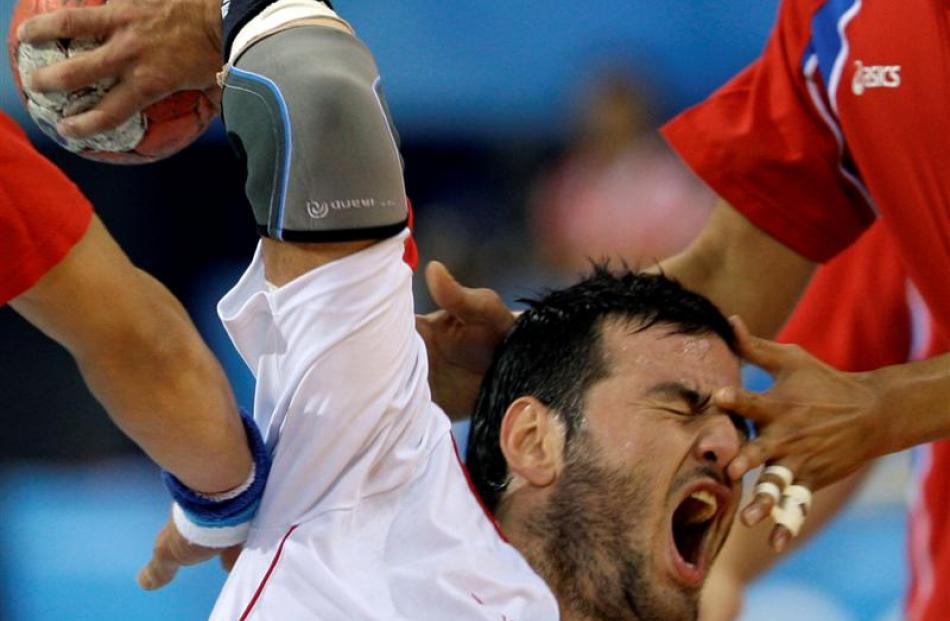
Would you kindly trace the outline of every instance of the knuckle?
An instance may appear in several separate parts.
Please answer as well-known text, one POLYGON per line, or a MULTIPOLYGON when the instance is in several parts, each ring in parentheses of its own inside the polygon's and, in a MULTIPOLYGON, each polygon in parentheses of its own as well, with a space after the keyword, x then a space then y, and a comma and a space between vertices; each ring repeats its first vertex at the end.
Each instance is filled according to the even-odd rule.
POLYGON ((57 26, 61 38, 74 38, 76 31, 76 20, 75 9, 69 8, 61 10, 58 14, 59 20, 57 26))
POLYGON ((737 391, 730 405, 731 410, 742 415, 749 416, 755 416, 759 411, 760 397, 754 393, 747 393, 743 391, 737 391))
POLYGON ((166 562, 171 559, 170 552, 165 544, 158 544, 153 549, 153 559, 150 564, 154 570, 157 562, 166 562))
POLYGON ((134 54, 134 50, 130 46, 121 44, 119 41, 110 41, 98 49, 101 56, 101 63, 103 67, 107 67, 112 71, 117 73, 127 64, 134 54))
POLYGON ((83 64, 77 60, 73 60, 51 66, 47 69, 46 82, 48 87, 60 91, 71 91, 79 89, 88 85, 92 80, 87 79, 87 73, 84 69, 83 64))
POLYGON ((137 23, 141 22, 142 18, 141 10, 137 1, 116 3, 110 2, 97 8, 105 26, 110 30, 119 31, 137 23))
POLYGON ((134 3, 124 3, 120 4, 115 4, 110 7, 110 12, 109 16, 115 25, 126 25, 135 21, 140 17, 139 11, 134 3))
POLYGON ((764 463, 767 459, 769 453, 761 441, 756 441, 746 446, 746 456, 757 465, 764 463))
POLYGON ((169 87, 168 80, 147 69, 141 68, 133 74, 131 85, 134 96, 140 102, 151 101, 160 98, 169 92, 169 87))
POLYGON ((36 35, 36 17, 24 21, 19 28, 19 35, 23 41, 31 41, 36 35))
POLYGON ((96 115, 88 117, 87 123, 88 125, 87 130, 93 133, 99 133, 111 130, 119 126, 125 119, 120 110, 108 110, 100 109, 96 115))

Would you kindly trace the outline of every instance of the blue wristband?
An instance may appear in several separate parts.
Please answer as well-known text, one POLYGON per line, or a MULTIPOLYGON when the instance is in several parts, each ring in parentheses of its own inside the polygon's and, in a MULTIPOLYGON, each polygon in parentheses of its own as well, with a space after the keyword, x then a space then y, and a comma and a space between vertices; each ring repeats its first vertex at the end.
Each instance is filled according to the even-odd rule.
MULTIPOLYGON (((254 462, 254 476, 247 488, 235 496, 224 500, 216 499, 196 492, 186 486, 172 474, 163 470, 162 479, 184 517, 199 530, 204 529, 227 529, 249 522, 257 511, 265 488, 270 466, 270 458, 265 446, 262 435, 252 417, 242 409, 240 414, 254 462)), ((189 536, 184 534, 196 543, 205 544, 205 538, 189 536)), ((216 540, 212 532, 207 541, 216 540)), ((189 529, 194 533, 196 529, 189 529)))

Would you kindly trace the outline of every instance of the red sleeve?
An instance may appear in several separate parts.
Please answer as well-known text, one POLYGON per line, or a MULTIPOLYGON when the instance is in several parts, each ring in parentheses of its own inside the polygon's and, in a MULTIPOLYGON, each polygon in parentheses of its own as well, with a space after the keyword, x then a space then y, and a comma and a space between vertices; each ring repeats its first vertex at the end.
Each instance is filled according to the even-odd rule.
POLYGON ((8 117, 0 112, 0 304, 4 304, 33 286, 40 278, 63 259, 68 252, 83 236, 91 220, 92 207, 79 190, 63 173, 34 149, 21 129, 8 117))
POLYGON ((811 21, 813 12, 823 3, 818 0, 787 0, 782 4, 778 22, 761 57, 705 101, 677 116, 661 130, 665 138, 693 170, 723 198, 757 226, 803 256, 822 263, 851 243, 874 219, 861 193, 842 175, 840 146, 832 127, 832 118, 822 115, 827 106, 819 72, 811 72, 806 80, 806 62, 811 56, 811 21))
POLYGON ((851 371, 863 371, 908 361, 911 347, 911 319, 907 301, 908 279, 895 247, 883 226, 877 223, 851 247, 819 269, 789 322, 779 336, 779 341, 798 343, 815 356, 840 369, 851 371))

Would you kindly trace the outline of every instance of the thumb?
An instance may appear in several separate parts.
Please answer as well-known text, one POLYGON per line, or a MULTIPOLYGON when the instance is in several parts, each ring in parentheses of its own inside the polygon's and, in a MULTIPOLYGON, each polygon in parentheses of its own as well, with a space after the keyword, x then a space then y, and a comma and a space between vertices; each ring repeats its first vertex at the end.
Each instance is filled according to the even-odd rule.
POLYGON ((460 304, 460 300, 464 295, 462 286, 456 281, 445 265, 438 261, 430 261, 425 270, 425 277, 429 292, 434 302, 440 307, 449 310, 460 304))
POLYGON ((733 328, 740 356, 745 360, 762 368, 774 376, 787 365, 785 346, 772 341, 754 336, 739 316, 733 316, 729 320, 733 328))
POLYGON ((477 289, 465 287, 458 283, 445 266, 437 261, 431 261, 426 267, 426 280, 431 296, 438 306, 465 323, 475 323, 491 325, 501 332, 507 331, 514 319, 512 313, 505 305, 497 293, 489 289, 483 288, 477 289))

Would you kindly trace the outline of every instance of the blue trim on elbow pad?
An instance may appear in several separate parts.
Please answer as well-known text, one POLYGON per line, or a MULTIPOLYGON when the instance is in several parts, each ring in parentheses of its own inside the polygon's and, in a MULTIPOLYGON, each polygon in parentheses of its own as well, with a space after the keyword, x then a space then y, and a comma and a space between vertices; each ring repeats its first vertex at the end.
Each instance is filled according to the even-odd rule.
POLYGON ((270 458, 260 431, 250 414, 242 409, 240 414, 255 466, 255 474, 250 486, 236 497, 226 500, 218 501, 191 490, 172 474, 163 470, 162 478, 173 498, 195 524, 208 527, 221 527, 232 526, 249 521, 255 514, 264 491, 270 468, 270 458))
POLYGON ((280 121, 285 143, 283 157, 279 162, 280 185, 276 201, 276 211, 273 211, 273 204, 274 198, 272 198, 272 216, 268 224, 268 234, 278 240, 283 240, 285 203, 288 192, 293 154, 293 135, 289 110, 287 102, 279 86, 268 77, 232 66, 228 71, 236 76, 263 85, 272 95, 280 113, 280 121))

